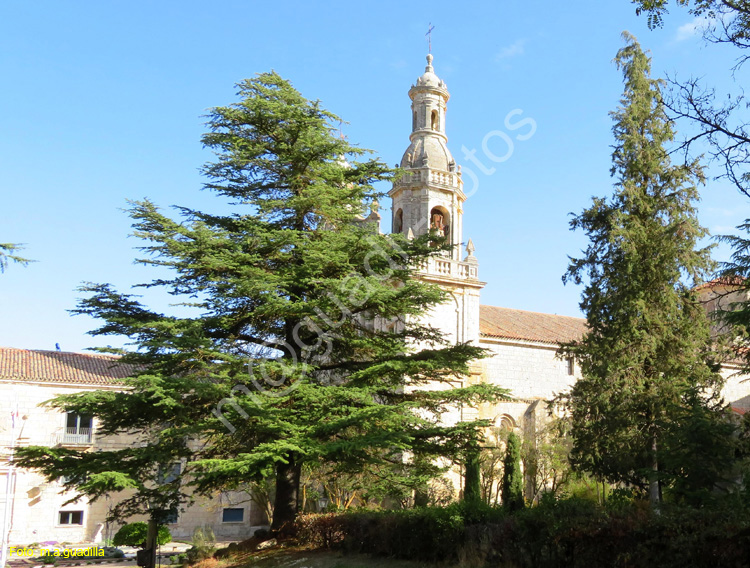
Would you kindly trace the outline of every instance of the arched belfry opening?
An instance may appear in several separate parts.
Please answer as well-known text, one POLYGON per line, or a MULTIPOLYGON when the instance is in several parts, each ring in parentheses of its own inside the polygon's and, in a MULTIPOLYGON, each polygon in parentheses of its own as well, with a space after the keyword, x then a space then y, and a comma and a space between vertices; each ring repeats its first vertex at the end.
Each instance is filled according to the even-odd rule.
POLYGON ((403 230, 403 210, 399 208, 394 215, 392 229, 392 233, 401 233, 403 230))
POLYGON ((437 131, 441 130, 440 129, 439 122, 439 114, 437 110, 432 110, 431 113, 431 129, 437 131))
POLYGON ((444 207, 436 206, 430 212, 430 230, 438 233, 438 234, 447 238, 450 245, 451 243, 450 220, 450 214, 444 207))

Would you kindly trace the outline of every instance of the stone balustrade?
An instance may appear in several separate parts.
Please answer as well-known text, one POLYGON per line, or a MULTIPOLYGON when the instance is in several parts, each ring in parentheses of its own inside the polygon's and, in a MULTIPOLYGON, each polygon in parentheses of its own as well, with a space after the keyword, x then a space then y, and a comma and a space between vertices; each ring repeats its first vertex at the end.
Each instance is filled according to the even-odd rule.
POLYGON ((429 184, 435 186, 453 189, 460 188, 461 177, 458 172, 447 172, 435 170, 427 167, 418 169, 410 169, 393 185, 401 186, 422 185, 429 184))
POLYGON ((430 257, 427 261, 420 266, 420 271, 428 274, 453 278, 463 280, 474 280, 478 279, 478 268, 476 264, 465 262, 443 257, 435 256, 437 257, 430 257))

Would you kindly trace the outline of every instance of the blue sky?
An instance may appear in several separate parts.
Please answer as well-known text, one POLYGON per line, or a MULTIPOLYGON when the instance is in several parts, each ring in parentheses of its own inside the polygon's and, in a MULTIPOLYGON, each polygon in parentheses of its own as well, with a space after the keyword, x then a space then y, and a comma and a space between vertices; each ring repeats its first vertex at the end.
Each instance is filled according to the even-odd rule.
MULTIPOLYGON (((165 208, 174 204, 211 210, 221 207, 217 197, 201 190, 200 166, 212 157, 200 144, 207 109, 235 101, 235 82, 273 68, 309 98, 318 100, 349 123, 342 128, 351 141, 376 151, 389 165, 397 163, 407 146, 411 122, 407 89, 424 70, 427 25, 433 23, 434 68, 452 92, 446 122, 451 150, 459 163, 476 174, 477 184, 468 181, 463 239, 473 238, 484 281, 483 304, 578 316, 579 288, 560 282, 568 259, 586 245, 582 235, 568 231, 569 213, 582 211, 592 196, 610 194, 611 111, 617 106, 622 89, 621 75, 611 62, 627 29, 652 53, 654 75, 702 76, 723 94, 731 88, 728 71, 736 54, 729 46, 704 45, 688 12, 674 9, 663 30, 649 31, 628 0, 476 2, 381 2, 375 4, 346 2, 142 1, 5 1, 0 9, 0 242, 26 243, 25 256, 39 261, 24 268, 13 264, 0 278, 0 346, 74 351, 120 341, 86 336, 97 322, 66 312, 75 306, 80 282, 112 282, 121 292, 154 276, 151 269, 133 265, 139 243, 130 234, 127 200, 148 197, 165 208), (537 124, 533 136, 519 140, 531 128, 509 129, 525 117, 537 124), (487 174, 464 158, 463 147, 475 151, 487 174), (514 142, 511 154, 499 133, 503 132, 514 142), (489 153, 509 159, 494 163, 482 146, 483 140, 489 153)), ((700 220, 714 233, 726 233, 750 215, 749 202, 724 182, 712 181, 701 191, 700 220)), ((145 301, 166 311, 168 299, 153 293, 145 301)))

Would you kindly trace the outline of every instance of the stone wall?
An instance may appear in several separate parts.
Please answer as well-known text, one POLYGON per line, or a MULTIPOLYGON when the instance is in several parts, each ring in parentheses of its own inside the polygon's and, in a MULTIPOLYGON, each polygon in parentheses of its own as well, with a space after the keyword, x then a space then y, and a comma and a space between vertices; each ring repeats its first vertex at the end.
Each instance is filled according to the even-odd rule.
POLYGON ((480 341, 480 346, 491 350, 491 356, 481 360, 482 381, 508 389, 519 402, 505 403, 480 409, 483 418, 494 418, 506 415, 511 416, 517 427, 521 427, 527 409, 534 401, 551 399, 557 394, 570 388, 580 375, 580 371, 577 365, 573 365, 573 374, 569 374, 569 362, 556 356, 557 346, 518 340, 498 339, 483 337, 480 341))
MULTIPOLYGON (((63 442, 70 447, 87 448, 91 450, 123 448, 138 442, 135 436, 102 437, 97 435, 95 421, 90 444, 86 437, 75 439, 76 445, 69 445, 70 439, 65 438, 66 415, 54 409, 39 406, 58 395, 104 388, 100 387, 17 381, 0 381, 0 516, 8 500, 11 515, 10 540, 11 544, 28 544, 49 541, 77 543, 82 542, 99 542, 114 535, 119 525, 106 525, 105 520, 109 507, 124 496, 115 495, 89 504, 86 500, 65 504, 74 495, 62 492, 62 485, 59 481, 46 482, 43 477, 34 471, 15 468, 10 499, 6 499, 7 487, 8 463, 13 447, 34 445, 53 446, 63 442), (82 512, 82 523, 61 524, 60 511, 82 512)), ((211 526, 219 540, 239 540, 249 537, 266 521, 260 509, 250 502, 247 493, 240 492, 217 495, 211 498, 198 498, 195 503, 181 511, 176 524, 168 525, 175 538, 189 539, 197 526, 211 526), (223 522, 223 508, 243 508, 243 522, 223 522)))

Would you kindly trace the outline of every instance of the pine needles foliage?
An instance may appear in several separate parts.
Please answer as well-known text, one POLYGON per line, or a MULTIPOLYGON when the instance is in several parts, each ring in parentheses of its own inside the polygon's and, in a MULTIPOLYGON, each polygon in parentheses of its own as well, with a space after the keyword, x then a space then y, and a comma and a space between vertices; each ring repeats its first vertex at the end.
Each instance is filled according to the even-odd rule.
POLYGON ((668 147, 675 137, 661 98, 660 81, 650 77, 650 60, 633 37, 624 33, 626 43, 614 60, 624 75, 625 88, 620 107, 613 113, 615 142, 612 171, 616 186, 610 198, 594 198, 592 205, 571 220, 571 228, 583 230, 590 242, 580 258, 572 258, 564 280, 584 285, 581 304, 589 328, 582 340, 565 345, 560 353, 579 360, 583 376, 564 399, 571 414, 573 443, 571 457, 573 465, 599 479, 649 490, 653 505, 661 501, 662 489, 671 487, 685 494, 710 490, 721 478, 721 471, 732 453, 730 430, 720 395, 722 380, 718 372, 719 354, 714 351, 709 323, 695 289, 713 268, 709 248, 698 245, 707 232, 699 225, 695 208, 698 195, 696 185, 704 180, 700 164, 671 165, 668 147), (701 429, 690 428, 697 418, 712 425, 701 429), (689 455, 699 451, 700 462, 689 455))
POLYGON ((503 462, 502 493, 502 499, 503 507, 510 511, 516 511, 524 508, 523 481, 523 473, 521 469, 521 440, 515 432, 509 432, 507 441, 505 456, 503 462))
MULTIPOLYGON (((419 455, 430 465, 437 456, 458 457, 473 439, 476 424, 444 425, 441 414, 459 404, 474 405, 506 398, 506 392, 489 384, 454 388, 455 379, 468 373, 469 363, 484 352, 471 344, 450 344, 425 319, 426 311, 448 299, 446 291, 419 278, 418 266, 449 247, 434 234, 415 239, 379 233, 376 201, 383 194, 375 187, 392 179, 395 173, 364 150, 338 136, 339 118, 305 97, 277 73, 264 73, 238 84, 238 102, 210 110, 204 144, 216 157, 204 166, 205 187, 223 200, 214 212, 178 207, 179 219, 171 218, 148 199, 131 203, 134 235, 143 241, 141 264, 157 268, 157 277, 141 286, 167 291, 181 303, 169 313, 151 310, 134 294, 120 293, 108 284, 87 284, 75 313, 94 317, 102 323, 91 335, 127 337, 131 345, 120 361, 133 370, 122 392, 98 391, 61 396, 49 403, 53 409, 95 416, 100 436, 130 434, 135 442, 126 448, 89 452, 71 449, 32 447, 19 451, 19 465, 38 469, 49 479, 70 474, 66 487, 92 499, 129 489, 130 496, 116 503, 112 515, 119 518, 147 511, 163 521, 197 493, 211 495, 270 478, 275 479, 274 530, 294 520, 297 513, 301 468, 305 463, 326 463, 347 473, 390 466, 400 482, 411 475, 408 455, 419 455), (178 464, 181 475, 166 482, 162 471, 178 464)), ((435 465, 415 472, 418 477, 438 475, 435 465)))

